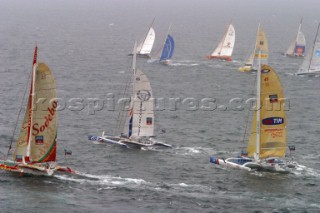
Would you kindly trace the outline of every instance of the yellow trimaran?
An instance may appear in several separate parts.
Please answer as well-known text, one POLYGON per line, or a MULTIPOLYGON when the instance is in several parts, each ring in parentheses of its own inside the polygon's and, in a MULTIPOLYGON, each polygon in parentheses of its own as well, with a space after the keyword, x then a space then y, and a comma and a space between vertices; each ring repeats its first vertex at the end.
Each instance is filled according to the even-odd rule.
POLYGON ((15 149, 12 156, 12 160, 7 159, 11 149, 11 143, 7 155, 4 160, 0 160, 0 169, 18 173, 21 175, 26 174, 51 176, 56 171, 75 173, 71 168, 58 166, 56 161, 57 133, 57 113, 56 86, 55 79, 49 67, 44 63, 37 63, 37 47, 35 47, 31 78, 30 92, 24 117, 15 149))
POLYGON ((259 170, 287 172, 295 165, 289 161, 287 163, 284 159, 286 151, 286 117, 284 103, 284 95, 280 80, 275 70, 270 66, 260 63, 261 52, 259 49, 259 53, 255 55, 259 62, 258 64, 257 81, 257 92, 256 103, 249 140, 246 151, 242 151, 241 156, 232 158, 222 159, 211 157, 210 162, 224 166, 233 167, 250 171, 251 169, 259 170))
POLYGON ((268 44, 267 40, 266 35, 263 28, 259 24, 256 37, 255 45, 254 49, 252 53, 246 61, 244 65, 244 66, 239 68, 239 71, 244 72, 256 71, 258 68, 258 61, 254 59, 256 59, 258 58, 257 53, 258 55, 257 50, 261 50, 261 64, 268 64, 269 53, 268 52, 268 44))

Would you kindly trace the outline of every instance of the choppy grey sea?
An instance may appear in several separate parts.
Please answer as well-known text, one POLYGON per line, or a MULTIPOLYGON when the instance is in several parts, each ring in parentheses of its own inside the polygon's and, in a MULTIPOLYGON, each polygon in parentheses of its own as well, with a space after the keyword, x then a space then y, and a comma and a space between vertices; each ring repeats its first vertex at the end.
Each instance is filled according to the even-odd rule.
POLYGON ((2 158, 8 149, 23 95, 31 68, 34 45, 39 47, 39 60, 47 63, 56 77, 58 96, 63 107, 59 112, 58 149, 58 161, 80 172, 79 176, 56 175, 52 177, 15 177, 6 172, 0 172, 0 212, 192 212, 320 212, 320 153, 319 149, 320 121, 320 77, 296 77, 295 75, 303 59, 286 58, 281 55, 295 37, 301 16, 303 20, 302 30, 305 34, 309 51, 313 42, 319 17, 319 0, 296 1, 292 0, 244 0, 240 1, 194 0, 178 1, 161 0, 67 0, 36 0, 22 1, 0 0, 0 149, 2 158), (209 163, 209 156, 229 157, 237 155, 241 146, 247 118, 246 100, 254 96, 255 74, 242 73, 237 70, 244 62, 252 50, 259 21, 261 21, 268 37, 270 56, 269 64, 277 71, 281 79, 285 95, 290 102, 287 114, 287 143, 296 147, 293 156, 298 165, 290 174, 250 172, 221 168, 209 163), (141 39, 155 16, 156 48, 161 45, 168 28, 172 22, 171 33, 177 43, 172 64, 167 66, 147 62, 143 57, 138 59, 138 66, 150 79, 155 98, 162 98, 165 106, 155 112, 156 135, 158 140, 171 144, 175 148, 164 150, 131 150, 104 144, 96 144, 86 140, 89 134, 100 135, 102 131, 113 132, 117 113, 106 105, 100 108, 101 100, 106 100, 113 94, 116 101, 120 96, 131 65, 131 58, 126 55, 132 51, 134 41, 141 39), (218 43, 231 19, 236 31, 236 43, 232 62, 209 61, 204 58, 218 43), (201 108, 203 98, 216 99, 214 111, 201 108), (72 108, 74 97, 83 100, 82 108, 72 108), (197 103, 193 108, 183 101, 189 98, 197 103), (72 150, 73 154, 65 158, 63 152, 64 148, 72 150), (176 107, 171 104, 172 99, 178 99, 176 107))

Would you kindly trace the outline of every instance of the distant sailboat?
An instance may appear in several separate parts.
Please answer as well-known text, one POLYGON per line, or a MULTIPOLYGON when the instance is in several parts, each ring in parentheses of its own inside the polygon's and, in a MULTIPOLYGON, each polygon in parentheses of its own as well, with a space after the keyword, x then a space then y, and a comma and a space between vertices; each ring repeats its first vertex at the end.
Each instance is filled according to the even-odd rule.
POLYGON ((299 75, 320 75, 320 41, 318 37, 318 35, 320 23, 319 22, 318 26, 315 39, 313 45, 312 49, 310 51, 307 56, 304 60, 299 70, 296 74, 299 75))
MULTIPOLYGON (((220 159, 212 156, 209 162, 223 166, 232 167, 240 169, 249 170, 273 171, 280 172, 287 172, 295 165, 290 162, 286 162, 284 159, 286 151, 286 116, 284 106, 284 95, 280 80, 275 70, 269 66, 264 64, 261 66, 259 62, 257 77, 257 91, 256 106, 253 118, 250 136, 246 151, 242 151, 241 156, 224 159, 220 159)), ((261 49, 258 55, 261 56, 261 49)))
MULTIPOLYGON (((54 77, 48 66, 44 63, 37 63, 37 48, 36 46, 34 54, 33 66, 31 78, 31 84, 28 102, 20 132, 13 155, 13 161, 6 159, 4 161, 0 160, 0 169, 20 173, 20 175, 27 174, 51 176, 56 171, 75 173, 71 168, 58 166, 56 161, 57 137, 57 115, 56 86, 54 77)), ((8 152, 8 154, 11 148, 11 144, 8 152)))
POLYGON ((269 55, 268 50, 268 44, 267 40, 266 35, 263 28, 259 24, 256 37, 255 45, 254 49, 252 53, 246 61, 243 67, 240 67, 239 70, 243 72, 255 71, 259 68, 257 66, 258 64, 257 50, 261 50, 262 54, 260 59, 262 64, 268 64, 268 59, 269 55))
POLYGON ((285 53, 286 56, 303 57, 304 57, 305 52, 306 42, 304 34, 301 31, 302 19, 301 19, 297 34, 297 35, 295 39, 291 44, 285 53))
POLYGON ((232 24, 229 24, 225 33, 223 37, 218 45, 214 50, 209 56, 206 57, 209 59, 220 59, 228 61, 232 61, 232 57, 231 57, 233 52, 235 41, 235 30, 232 24))
POLYGON ((153 25, 155 18, 154 18, 145 36, 139 44, 136 49, 136 54, 139 55, 143 56, 150 57, 149 55, 151 52, 154 44, 155 38, 155 32, 153 28, 153 25))
POLYGON ((169 34, 171 26, 171 24, 168 30, 166 38, 163 44, 159 50, 158 50, 156 55, 155 58, 154 58, 150 60, 151 62, 156 61, 160 63, 168 65, 170 62, 172 58, 174 52, 175 44, 173 37, 169 34))
POLYGON ((150 82, 146 75, 140 70, 136 68, 136 54, 133 55, 132 70, 133 81, 132 84, 132 95, 130 101, 130 112, 125 116, 125 120, 123 130, 120 136, 115 136, 105 135, 103 131, 102 136, 89 136, 88 139, 94 141, 109 143, 120 145, 129 148, 143 148, 155 146, 166 147, 171 147, 171 145, 159 142, 154 140, 154 102, 150 82))

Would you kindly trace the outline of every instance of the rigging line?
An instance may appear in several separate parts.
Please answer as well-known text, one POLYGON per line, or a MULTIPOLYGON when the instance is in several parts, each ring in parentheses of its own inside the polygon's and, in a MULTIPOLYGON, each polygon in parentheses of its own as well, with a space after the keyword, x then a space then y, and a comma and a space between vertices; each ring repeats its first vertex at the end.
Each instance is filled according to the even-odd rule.
MULTIPOLYGON (((12 134, 9 148, 6 155, 6 159, 7 159, 10 151, 11 150, 14 138, 14 136, 18 123, 20 119, 21 112, 23 107, 23 105, 25 98, 28 87, 28 85, 30 84, 26 83, 25 89, 22 99, 20 107, 17 118, 15 124, 14 129, 12 134)), ((29 81, 29 80, 33 71, 33 68, 32 70, 29 74, 27 80, 28 83, 29 81)), ((32 110, 31 108, 30 110, 32 110)))
MULTIPOLYGON (((245 141, 248 134, 248 129, 250 114, 251 111, 249 107, 248 109, 248 112, 246 118, 246 123, 245 130, 243 135, 242 144, 245 144, 245 141)), ((256 81, 252 81, 255 82, 252 84, 254 84, 252 88, 257 87, 256 86, 256 81)), ((254 90, 252 89, 251 94, 254 94, 254 90)))
POLYGON ((246 119, 246 123, 245 130, 243 136, 242 143, 245 144, 245 140, 247 135, 247 133, 249 122, 250 111, 249 109, 247 115, 246 119))
POLYGON ((319 22, 318 26, 317 31, 314 42, 312 49, 310 60, 308 68, 308 70, 306 71, 310 72, 310 69, 313 57, 315 45, 316 45, 318 35, 320 24, 319 22))
MULTIPOLYGON (((113 132, 114 135, 116 130, 117 131, 121 126, 123 122, 122 121, 123 118, 125 113, 123 112, 126 110, 121 109, 122 107, 121 105, 119 108, 118 116, 117 114, 116 120, 117 120, 115 128, 113 132)), ((125 80, 125 87, 123 92, 121 96, 121 98, 124 98, 126 96, 127 92, 127 91, 129 87, 131 77, 129 74, 125 80)))

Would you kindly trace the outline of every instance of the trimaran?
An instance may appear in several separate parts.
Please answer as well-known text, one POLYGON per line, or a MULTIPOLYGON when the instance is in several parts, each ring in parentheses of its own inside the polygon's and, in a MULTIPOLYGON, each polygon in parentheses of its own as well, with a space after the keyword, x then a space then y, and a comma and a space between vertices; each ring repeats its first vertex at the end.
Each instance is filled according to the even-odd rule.
POLYGON ((253 170, 267 171, 284 172, 290 172, 290 169, 295 165, 290 161, 285 161, 284 159, 286 151, 286 116, 284 106, 284 96, 280 80, 275 70, 271 67, 265 64, 261 65, 261 50, 258 50, 257 58, 259 59, 257 75, 257 88, 256 105, 254 113, 249 141, 246 150, 242 150, 241 155, 237 157, 233 157, 225 159, 221 158, 211 157, 210 162, 218 165, 246 170, 248 171, 253 170))
POLYGON ((19 136, 12 157, 12 161, 7 158, 11 150, 12 142, 11 143, 7 154, 4 160, 0 160, 0 169, 17 173, 21 175, 26 174, 50 176, 57 171, 71 173, 77 173, 68 167, 58 166, 56 159, 58 121, 57 120, 57 108, 58 104, 56 98, 56 86, 54 77, 48 66, 44 63, 37 63, 37 47, 35 47, 32 69, 30 91, 26 109, 19 136))
MULTIPOLYGON (((119 135, 105 135, 104 131, 101 136, 95 136, 89 135, 88 139, 92 141, 97 141, 103 143, 108 143, 120 145, 129 148, 136 148, 161 147, 171 147, 171 145, 154 140, 154 102, 150 82, 146 75, 139 69, 136 68, 136 55, 134 50, 131 70, 133 78, 132 81, 132 94, 130 100, 130 108, 129 112, 125 118, 124 127, 122 133, 119 135)), ((133 49, 136 50, 136 44, 133 49)))

